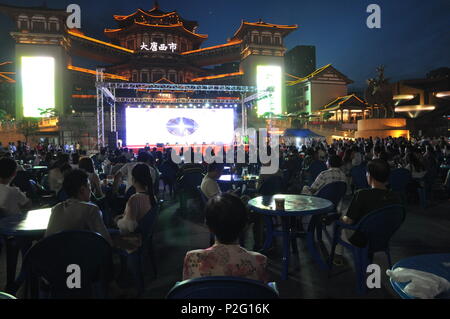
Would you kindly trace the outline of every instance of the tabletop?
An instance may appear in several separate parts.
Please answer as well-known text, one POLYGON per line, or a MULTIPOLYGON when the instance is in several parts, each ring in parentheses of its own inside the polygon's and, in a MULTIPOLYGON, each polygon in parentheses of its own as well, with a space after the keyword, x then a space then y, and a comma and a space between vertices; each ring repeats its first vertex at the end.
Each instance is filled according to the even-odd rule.
POLYGON ((333 205, 331 201, 321 198, 312 196, 302 195, 278 194, 271 196, 262 196, 251 199, 248 204, 252 209, 263 214, 280 216, 281 215, 292 216, 303 215, 307 215, 327 212, 333 210, 333 205), (285 202, 285 210, 283 211, 276 210, 275 199, 279 198, 284 198, 285 202))
POLYGON ((10 236, 44 235, 45 231, 46 231, 51 213, 51 208, 44 208, 46 209, 32 210, 26 213, 17 215, 9 216, 0 219, 0 234, 10 236))
MULTIPOLYGON (((403 259, 398 262, 394 265, 392 269, 395 269, 400 267, 412 269, 426 272, 431 273, 446 279, 446 280, 450 281, 450 254, 430 254, 424 255, 415 256, 403 259)), ((402 297, 407 298, 411 298, 404 291, 404 289, 408 283, 401 283, 390 280, 393 287, 402 297)), ((450 291, 440 297, 448 299, 450 298, 450 291)))

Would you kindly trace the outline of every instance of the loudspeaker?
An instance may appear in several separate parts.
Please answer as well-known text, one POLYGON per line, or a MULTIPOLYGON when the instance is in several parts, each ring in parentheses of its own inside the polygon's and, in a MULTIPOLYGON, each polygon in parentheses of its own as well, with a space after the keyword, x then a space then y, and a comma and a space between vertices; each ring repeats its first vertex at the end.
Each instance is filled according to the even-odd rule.
POLYGON ((117 148, 118 132, 109 132, 108 135, 108 145, 110 149, 115 149, 117 148))
POLYGON ((156 147, 157 146, 159 148, 163 147, 166 145, 163 143, 157 143, 156 147))

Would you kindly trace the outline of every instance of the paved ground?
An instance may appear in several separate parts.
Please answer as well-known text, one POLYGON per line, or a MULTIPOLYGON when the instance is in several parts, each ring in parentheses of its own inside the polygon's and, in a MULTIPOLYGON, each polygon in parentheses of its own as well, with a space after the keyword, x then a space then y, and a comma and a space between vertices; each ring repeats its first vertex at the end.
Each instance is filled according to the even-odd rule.
MULTIPOLYGON (((381 252, 375 256, 374 262, 381 266, 383 274, 381 288, 370 291, 367 295, 361 297, 356 294, 356 278, 350 256, 346 255, 347 264, 334 269, 333 275, 329 278, 327 271, 320 270, 311 258, 306 248, 306 241, 302 237, 298 240, 299 254, 292 256, 289 279, 285 281, 280 280, 281 258, 281 241, 277 240, 268 254, 270 260, 269 269, 272 281, 276 281, 281 298, 319 298, 323 299, 352 298, 397 298, 390 286, 389 282, 384 273, 388 266, 385 255, 381 252)), ((155 246, 158 272, 157 278, 153 280, 151 268, 148 266, 147 286, 143 298, 161 299, 165 297, 167 293, 176 282, 181 280, 183 259, 185 254, 188 250, 208 247, 209 241, 209 232, 201 223, 195 222, 193 217, 182 217, 177 214, 178 201, 168 201, 164 205, 159 218, 158 226, 154 241, 155 246)), ((394 263, 403 258, 420 254, 437 253, 450 253, 450 201, 436 201, 426 209, 422 209, 416 204, 408 205, 406 221, 391 241, 391 255, 394 263)), ((5 287, 5 252, 3 248, 0 257, 0 287, 5 287)), ((252 247, 252 234, 248 235, 246 246, 252 247)), ((132 294, 116 293, 117 297, 130 298, 132 294)), ((195 201, 190 204, 195 214, 195 201)))

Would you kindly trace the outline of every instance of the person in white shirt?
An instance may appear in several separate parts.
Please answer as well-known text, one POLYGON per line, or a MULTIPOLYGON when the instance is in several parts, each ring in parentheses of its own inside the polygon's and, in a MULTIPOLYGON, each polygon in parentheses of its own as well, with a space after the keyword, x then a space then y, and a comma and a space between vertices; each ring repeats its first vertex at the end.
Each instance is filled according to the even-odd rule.
POLYGON ((17 171, 17 164, 13 159, 9 158, 2 158, 0 161, 0 216, 5 216, 19 214, 23 211, 31 208, 31 200, 22 192, 17 187, 13 187, 9 186, 10 182, 14 179, 17 171))
POLYGON ((304 186, 303 191, 302 189, 302 194, 309 195, 315 195, 325 186, 334 182, 342 181, 347 183, 347 179, 346 176, 340 167, 342 166, 342 161, 337 155, 331 155, 327 163, 328 170, 323 171, 318 175, 316 179, 311 186, 304 186))
POLYGON ((217 182, 217 178, 218 180, 222 174, 223 168, 222 164, 213 163, 208 166, 208 172, 203 179, 201 185, 201 190, 205 196, 209 199, 221 193, 221 191, 217 182))
POLYGON ((58 204, 51 209, 51 214, 45 235, 45 237, 63 231, 78 230, 96 232, 103 236, 109 244, 114 245, 111 237, 103 221, 102 213, 98 207, 94 204, 89 202, 91 194, 89 179, 87 174, 81 170, 73 170, 65 177, 63 186, 64 190, 70 198, 67 200, 58 204))

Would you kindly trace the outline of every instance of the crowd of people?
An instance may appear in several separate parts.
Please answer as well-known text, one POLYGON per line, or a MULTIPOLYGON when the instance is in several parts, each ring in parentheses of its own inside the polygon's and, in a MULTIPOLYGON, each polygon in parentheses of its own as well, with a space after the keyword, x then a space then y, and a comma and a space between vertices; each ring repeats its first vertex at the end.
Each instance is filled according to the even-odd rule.
MULTIPOLYGON (((299 148, 293 145, 280 144, 279 170, 273 174, 261 174, 254 188, 239 189, 223 192, 217 181, 223 173, 223 164, 187 163, 179 165, 173 162, 170 149, 147 148, 137 151, 125 148, 112 150, 106 148, 90 156, 78 147, 68 149, 40 144, 32 148, 21 142, 9 143, 7 147, 0 146, 0 217, 18 214, 43 203, 33 201, 36 192, 52 196, 52 211, 45 237, 66 230, 84 230, 99 233, 115 248, 133 251, 142 245, 142 239, 136 232, 140 221, 148 214, 153 212, 165 195, 167 186, 170 194, 187 192, 196 193, 198 186, 207 200, 204 212, 206 224, 217 240, 210 248, 187 252, 184 262, 183 279, 205 276, 239 276, 267 282, 268 278, 266 271, 267 256, 243 248, 240 244, 249 223, 255 223, 255 250, 259 248, 261 221, 247 210, 246 202, 249 198, 260 195, 272 195, 278 192, 311 195, 317 195, 324 186, 334 182, 346 182, 347 194, 351 198, 348 211, 341 211, 341 221, 352 225, 374 210, 389 204, 402 203, 400 197, 388 188, 390 172, 398 168, 406 168, 412 177, 408 187, 413 195, 416 188, 439 187, 449 196, 450 192, 450 145, 448 139, 443 137, 415 140, 408 140, 403 138, 335 140, 331 143, 321 140, 312 140, 299 148), (18 178, 34 166, 47 167, 44 173, 35 180, 37 188, 26 188, 18 178), (366 188, 358 190, 353 179, 352 172, 355 167, 364 167, 367 174, 364 179, 368 182, 366 188), (117 228, 120 235, 111 235, 107 228, 117 228)), ((239 164, 231 165, 232 173, 238 174, 252 170, 257 175, 260 167, 270 163, 260 163, 255 165, 239 164)), ((354 241, 354 234, 344 232, 341 238, 350 242, 354 241)), ((336 263, 341 264, 337 256, 336 263)))

